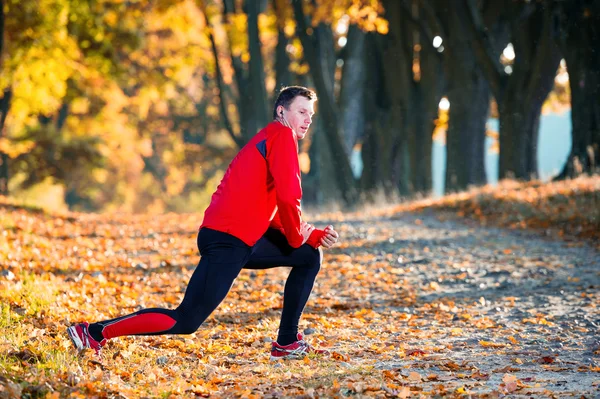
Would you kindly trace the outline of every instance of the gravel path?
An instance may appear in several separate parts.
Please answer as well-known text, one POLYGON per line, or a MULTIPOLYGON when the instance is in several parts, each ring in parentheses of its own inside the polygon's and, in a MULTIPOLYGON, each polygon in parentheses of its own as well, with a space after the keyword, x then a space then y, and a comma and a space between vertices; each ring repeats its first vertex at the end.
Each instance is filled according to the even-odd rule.
MULTIPOLYGON (((413 379, 432 393, 440 383, 458 392, 493 396, 508 394, 512 397, 573 397, 600 398, 600 253, 586 243, 568 242, 541 236, 532 232, 484 227, 438 213, 402 214, 386 219, 336 223, 349 246, 331 250, 331 254, 356 256, 367 251, 375 260, 386 261, 414 289, 415 303, 396 309, 420 319, 418 334, 412 334, 408 323, 404 324, 406 330, 395 333, 395 338, 410 356, 381 360, 374 365, 378 369, 400 371, 405 378, 413 379), (376 243, 364 247, 365 242, 376 243)), ((386 313, 385 305, 378 309, 377 291, 370 294, 372 308, 386 313)))

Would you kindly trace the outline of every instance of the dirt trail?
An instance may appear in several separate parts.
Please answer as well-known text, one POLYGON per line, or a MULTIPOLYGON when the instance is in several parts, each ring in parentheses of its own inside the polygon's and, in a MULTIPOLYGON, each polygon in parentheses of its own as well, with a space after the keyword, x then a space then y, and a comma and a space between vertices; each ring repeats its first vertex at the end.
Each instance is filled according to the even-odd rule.
MULTIPOLYGON (((483 227, 429 212, 424 214, 402 214, 391 219, 347 221, 339 225, 348 246, 331 250, 329 259, 345 255, 355 258, 365 251, 374 256, 373 267, 381 267, 382 272, 396 274, 404 280, 406 291, 397 295, 415 295, 415 301, 395 307, 389 305, 402 299, 382 296, 374 289, 359 301, 361 305, 383 314, 392 310, 401 311, 400 331, 388 335, 385 345, 400 345, 407 355, 375 362, 376 369, 401 371, 404 377, 417 382, 420 376, 424 391, 435 392, 435 387, 442 383, 448 389, 480 395, 510 393, 511 397, 549 396, 570 397, 600 397, 600 253, 587 244, 567 242, 543 237, 531 232, 483 227)), ((348 343, 343 348, 352 356, 372 344, 382 345, 381 340, 362 337, 354 343, 348 343)), ((368 327, 386 337, 387 327, 373 323, 368 327)))

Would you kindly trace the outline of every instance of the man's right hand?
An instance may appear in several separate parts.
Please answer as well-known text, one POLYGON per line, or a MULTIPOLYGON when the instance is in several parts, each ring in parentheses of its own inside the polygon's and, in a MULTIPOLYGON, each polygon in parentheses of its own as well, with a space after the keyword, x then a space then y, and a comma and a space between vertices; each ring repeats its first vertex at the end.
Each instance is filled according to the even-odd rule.
POLYGON ((325 248, 330 248, 338 242, 339 238, 339 234, 335 230, 332 225, 328 225, 324 230, 325 234, 321 239, 321 245, 325 248))
POLYGON ((300 228, 300 232, 303 237, 303 241, 302 244, 305 244, 309 238, 311 234, 315 228, 316 227, 306 222, 302 221, 301 224, 300 228))

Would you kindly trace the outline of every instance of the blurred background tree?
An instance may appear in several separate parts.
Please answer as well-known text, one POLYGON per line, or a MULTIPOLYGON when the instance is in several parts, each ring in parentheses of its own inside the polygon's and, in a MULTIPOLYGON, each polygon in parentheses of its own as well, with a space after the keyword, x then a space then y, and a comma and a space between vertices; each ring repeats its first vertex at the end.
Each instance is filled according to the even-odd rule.
POLYGON ((600 54, 594 49, 600 24, 600 0, 462 0, 456 4, 438 0, 173 0, 123 2, 119 0, 0 0, 0 194, 62 209, 130 212, 203 211, 233 155, 272 118, 272 104, 281 86, 300 84, 315 88, 319 98, 314 125, 300 149, 305 204, 318 206, 338 202, 349 207, 363 200, 430 195, 434 190, 435 145, 445 144, 444 184, 446 193, 508 177, 528 180, 539 176, 539 131, 542 112, 572 110, 572 147, 557 178, 597 172, 600 142, 600 76, 600 54), (491 176, 485 165, 490 151, 499 151, 497 176, 491 176), (498 132, 489 130, 493 118, 498 120, 498 132))

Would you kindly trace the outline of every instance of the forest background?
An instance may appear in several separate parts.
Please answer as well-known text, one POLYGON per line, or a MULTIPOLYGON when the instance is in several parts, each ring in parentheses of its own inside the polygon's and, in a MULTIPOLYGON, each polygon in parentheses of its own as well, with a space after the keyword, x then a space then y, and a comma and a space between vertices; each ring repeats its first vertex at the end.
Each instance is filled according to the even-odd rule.
POLYGON ((274 99, 282 85, 302 84, 316 89, 319 99, 312 133, 300 149, 305 205, 333 204, 352 205, 360 201, 429 195, 457 191, 510 177, 520 179, 563 178, 597 171, 600 137, 600 54, 592 46, 599 38, 600 1, 537 1, 313 0, 309 1, 171 0, 148 1, 1 0, 0 151, 0 195, 53 210, 144 212, 202 212, 231 158, 269 120, 274 99), (551 170, 539 170, 546 156, 555 156, 560 153, 551 170), (547 114, 559 114, 561 123, 543 123, 547 114), (554 131, 540 135, 540 122, 554 131))

